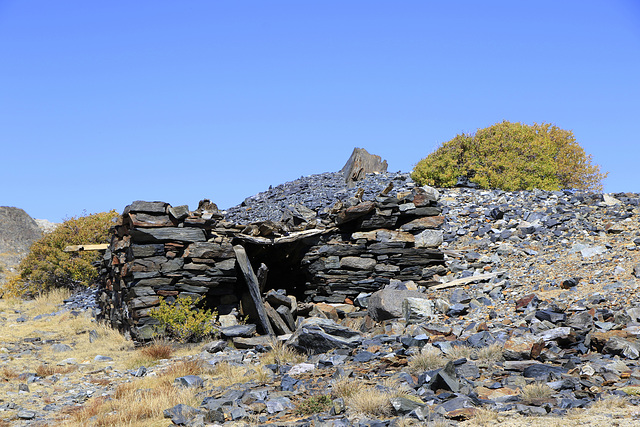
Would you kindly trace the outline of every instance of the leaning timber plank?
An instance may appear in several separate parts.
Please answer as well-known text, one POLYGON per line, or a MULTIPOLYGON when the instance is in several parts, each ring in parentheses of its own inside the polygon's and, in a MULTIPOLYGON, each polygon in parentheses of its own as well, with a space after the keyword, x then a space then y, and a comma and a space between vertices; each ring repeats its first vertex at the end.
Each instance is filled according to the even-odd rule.
POLYGON ((234 245, 233 249, 235 253, 238 264, 243 274, 249 290, 251 297, 256 309, 261 324, 265 332, 269 335, 274 335, 274 333, 264 307, 260 293, 258 280, 254 273, 244 247, 240 245, 234 245))
POLYGON ((444 283, 430 287, 429 289, 432 290, 446 289, 447 288, 454 287, 477 281, 487 280, 505 273, 505 271, 499 271, 497 272, 489 273, 472 276, 454 280, 444 283))
POLYGON ((64 252, 90 251, 95 251, 106 250, 109 246, 109 244, 90 244, 86 245, 75 245, 67 246, 64 248, 64 252))

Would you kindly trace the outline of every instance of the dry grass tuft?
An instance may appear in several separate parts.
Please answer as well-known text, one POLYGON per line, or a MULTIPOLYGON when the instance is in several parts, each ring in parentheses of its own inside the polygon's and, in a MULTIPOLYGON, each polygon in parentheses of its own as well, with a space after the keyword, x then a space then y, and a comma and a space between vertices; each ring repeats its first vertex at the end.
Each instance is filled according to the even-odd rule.
POLYGON ((544 383, 533 383, 523 387, 520 394, 520 398, 523 403, 528 404, 547 399, 553 394, 553 390, 544 383))
POLYGON ((188 375, 197 375, 202 374, 206 372, 208 368, 202 360, 198 359, 188 359, 184 360, 180 360, 175 363, 171 364, 168 368, 163 371, 162 376, 172 377, 172 379, 188 375))
POLYGON ((261 358, 261 362, 265 364, 272 364, 283 365, 287 363, 291 363, 295 364, 303 362, 306 358, 291 347, 285 345, 282 341, 275 339, 271 341, 271 350, 264 354, 261 358))
POLYGON ((390 400, 392 396, 389 393, 381 391, 376 388, 371 386, 367 386, 360 389, 345 400, 346 406, 352 411, 370 416, 385 416, 390 414, 392 410, 390 400))
POLYGON ((499 420, 499 416, 497 412, 490 410, 482 408, 478 408, 475 412, 474 416, 471 420, 471 424, 474 425, 483 427, 490 426, 496 424, 499 420))
POLYGON ((629 405, 630 403, 627 397, 610 395, 605 397, 601 399, 596 400, 591 406, 588 410, 599 412, 606 410, 609 410, 613 408, 623 408, 629 405))
POLYGON ((137 381, 133 383, 124 384, 118 387, 112 398, 106 397, 97 397, 90 400, 78 410, 70 414, 72 421, 80 425, 89 425, 101 427, 128 425, 166 425, 162 412, 167 408, 182 403, 197 407, 200 401, 196 396, 198 390, 169 386, 166 381, 157 379, 153 381, 137 381))
POLYGON ((213 367, 210 373, 212 377, 210 384, 214 386, 228 386, 234 384, 240 384, 252 381, 255 381, 259 383, 266 383, 271 377, 268 370, 260 366, 253 366, 241 365, 225 362, 220 362, 213 367))
POLYGON ((361 381, 355 379, 344 377, 340 377, 332 383, 331 391, 333 396, 337 398, 342 398, 346 400, 352 396, 360 391, 364 386, 361 381))
POLYGON ((452 348, 446 356, 447 360, 456 360, 464 358, 469 359, 475 354, 476 350, 471 347, 464 345, 456 345, 452 347, 452 348))
POLYGON ((62 303, 63 304, 64 300, 71 296, 70 290, 63 288, 52 288, 46 292, 36 297, 32 303, 30 312, 34 315, 45 314, 51 313, 57 311, 62 303))
POLYGON ((491 345, 480 348, 477 352, 477 357, 479 362, 484 363, 489 363, 496 362, 502 359, 503 355, 502 349, 502 345, 496 343, 491 345))
POLYGON ((42 364, 35 368, 35 373, 42 378, 56 374, 66 374, 74 371, 78 369, 78 367, 74 365, 57 366, 42 364))
POLYGON ((4 366, 0 368, 0 379, 7 381, 12 380, 18 378, 19 374, 16 370, 12 368, 7 366, 4 366))
POLYGON ((425 346, 419 353, 411 357, 408 365, 411 372, 420 373, 429 370, 439 368, 445 365, 447 361, 440 350, 431 346, 425 346))
POLYGON ((173 355, 174 351, 173 346, 169 343, 165 341, 154 341, 154 342, 140 350, 141 354, 154 360, 169 359, 173 355))

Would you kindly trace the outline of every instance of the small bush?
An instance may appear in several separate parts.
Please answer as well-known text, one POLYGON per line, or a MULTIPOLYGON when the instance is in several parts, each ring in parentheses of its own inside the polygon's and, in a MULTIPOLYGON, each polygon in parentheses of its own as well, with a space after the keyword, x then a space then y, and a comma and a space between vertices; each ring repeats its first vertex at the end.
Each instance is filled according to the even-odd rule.
POLYGON ((338 398, 343 398, 345 400, 358 393, 364 386, 362 382, 358 380, 350 378, 344 377, 340 377, 333 382, 331 389, 332 395, 338 398))
POLYGON ((217 314, 216 312, 208 309, 204 310, 196 308, 197 304, 202 301, 203 296, 196 299, 186 298, 177 298, 173 304, 168 304, 164 298, 161 299, 159 307, 153 308, 149 313, 150 317, 158 320, 166 329, 169 336, 183 343, 190 342, 197 342, 209 337, 215 335, 218 331, 214 324, 217 314))
POLYGON ((482 363, 487 363, 496 362, 502 359, 503 355, 502 350, 502 345, 496 343, 491 345, 480 348, 477 352, 478 361, 482 363))
POLYGON ((415 373, 419 373, 444 366, 446 364, 446 360, 441 351, 435 347, 429 346, 425 346, 420 352, 409 359, 409 370, 415 373))
POLYGON ((479 129, 475 134, 461 134, 444 143, 435 151, 416 165, 410 177, 420 185, 433 185, 441 187, 451 187, 455 185, 458 177, 463 176, 483 188, 499 188, 507 191, 539 189, 548 190, 573 189, 596 191, 602 191, 602 181, 608 174, 600 172, 599 166, 591 164, 591 156, 586 154, 576 141, 573 133, 550 124, 539 124, 529 125, 504 121, 483 129, 479 129))
POLYGON ((331 398, 327 395, 323 395, 319 396, 312 396, 300 402, 296 407, 295 412, 300 415, 309 415, 323 412, 331 408, 332 404, 331 398))
POLYGON ((362 388, 345 400, 347 407, 355 412, 371 416, 384 416, 389 415, 392 411, 391 401, 390 400, 392 396, 388 393, 380 390, 374 387, 369 386, 362 388))
POLYGON ((18 268, 19 275, 11 279, 4 288, 6 296, 20 296, 26 293, 40 294, 52 288, 67 288, 71 289, 80 286, 88 287, 93 284, 99 272, 92 264, 100 258, 100 252, 93 251, 64 252, 64 248, 69 245, 98 244, 108 243, 110 238, 109 229, 114 224, 118 214, 113 211, 93 214, 66 220, 52 232, 46 234, 31 246, 29 254, 23 259, 18 268))
POLYGON ((553 390, 550 387, 543 383, 533 383, 523 387, 520 394, 520 398, 523 403, 528 404, 535 403, 538 401, 548 399, 553 394, 553 390))
POLYGON ((139 352, 145 357, 152 360, 169 359, 174 354, 174 350, 170 343, 162 341, 155 341, 150 344, 144 347, 139 352))

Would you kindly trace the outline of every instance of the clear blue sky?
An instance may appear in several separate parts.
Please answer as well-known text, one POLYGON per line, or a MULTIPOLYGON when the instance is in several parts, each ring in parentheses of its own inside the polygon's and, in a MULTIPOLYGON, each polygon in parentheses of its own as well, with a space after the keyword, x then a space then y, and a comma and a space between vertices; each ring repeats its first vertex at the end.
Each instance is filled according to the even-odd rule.
POLYGON ((0 0, 0 204, 24 208, 32 217, 60 221, 65 217, 122 208, 134 200, 160 200, 194 209, 201 198, 209 198, 225 209, 268 187, 311 174, 339 170, 356 146, 387 159, 390 171, 410 171, 419 160, 460 132, 471 132, 499 121, 550 122, 572 131, 586 152, 610 175, 605 182, 605 192, 640 191, 640 1, 624 1, 343 1, 174 1, 0 0))

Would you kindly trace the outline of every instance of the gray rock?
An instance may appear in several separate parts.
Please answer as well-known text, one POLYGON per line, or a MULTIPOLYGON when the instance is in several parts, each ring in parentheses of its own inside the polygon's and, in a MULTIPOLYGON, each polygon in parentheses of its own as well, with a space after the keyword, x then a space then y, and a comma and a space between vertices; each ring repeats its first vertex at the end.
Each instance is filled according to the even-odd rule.
POLYGON ((329 319, 314 317, 303 320, 297 329, 285 343, 304 353, 309 352, 316 354, 325 352, 331 349, 338 348, 353 348, 360 344, 362 338, 360 333, 349 328, 341 326, 329 319))
POLYGON ((216 353, 222 351, 226 348, 227 344, 227 341, 223 340, 216 340, 218 341, 213 341, 208 343, 203 346, 202 350, 207 352, 210 353, 216 353))
POLYGON ((265 402, 267 413, 271 414, 284 411, 288 409, 292 409, 294 406, 289 398, 285 397, 277 397, 279 398, 270 399, 265 402))
POLYGON ((256 324, 246 324, 244 325, 238 325, 222 328, 220 330, 221 335, 228 338, 242 337, 249 338, 254 336, 256 332, 256 324))
POLYGON ((443 242, 443 230, 438 230, 426 229, 420 233, 415 236, 415 247, 438 248, 443 242))
POLYGON ((526 367, 523 372, 523 376, 527 378, 535 378, 535 379, 547 381, 550 375, 555 374, 560 375, 566 372, 566 369, 546 364, 537 363, 526 367))
POLYGON ((638 359, 640 356, 640 345, 637 344, 619 337, 613 336, 608 340, 603 349, 604 354, 605 353, 621 355, 630 359, 638 359))
POLYGON ((72 347, 66 344, 54 344, 51 346, 51 350, 56 353, 60 352, 64 352, 71 351, 72 349, 72 347))
POLYGON ((340 262, 340 267, 343 268, 358 270, 373 270, 376 265, 376 261, 372 258, 368 258, 354 257, 349 256, 341 259, 340 262))
POLYGON ((174 380, 174 384, 181 387, 188 388, 199 388, 204 386, 204 380, 200 377, 196 375, 186 375, 188 376, 179 377, 174 380))
POLYGON ((24 409, 17 412, 17 417, 21 419, 30 420, 35 418, 36 417, 36 413, 34 411, 28 410, 24 410, 24 409))
POLYGON ((163 410, 163 414, 164 418, 170 418, 172 422, 176 425, 186 425, 192 418, 201 413, 201 411, 191 406, 183 404, 178 404, 171 408, 163 410))
POLYGON ((580 312, 574 314, 567 319, 566 324, 570 327, 579 330, 587 330, 593 327, 593 317, 588 312, 584 311, 580 312))
POLYGON ((432 377, 429 383, 429 388, 434 391, 441 390, 439 389, 451 391, 455 393, 459 392, 460 386, 459 382, 456 376, 456 372, 454 363, 450 361, 446 364, 444 368, 438 370, 436 374, 432 377))
POLYGON ((413 400, 403 397, 394 397, 390 399, 390 401, 396 415, 405 415, 413 411, 418 408, 421 408, 426 406, 425 404, 421 404, 413 400))
POLYGON ((402 301, 402 310, 404 319, 408 322, 419 322, 432 319, 434 315, 433 311, 434 305, 432 301, 428 299, 421 298, 407 297, 402 301))
POLYGON ((403 317, 403 314, 402 310, 404 298, 417 298, 428 299, 427 295, 417 291, 403 290, 382 289, 382 290, 374 292, 368 299, 368 313, 374 321, 379 321, 403 317))
POLYGON ((159 228, 131 228, 130 233, 132 240, 138 243, 146 243, 169 242, 173 241, 182 242, 206 242, 206 238, 203 230, 195 228, 157 227, 159 228))

